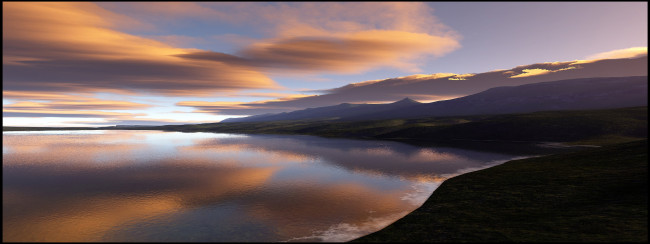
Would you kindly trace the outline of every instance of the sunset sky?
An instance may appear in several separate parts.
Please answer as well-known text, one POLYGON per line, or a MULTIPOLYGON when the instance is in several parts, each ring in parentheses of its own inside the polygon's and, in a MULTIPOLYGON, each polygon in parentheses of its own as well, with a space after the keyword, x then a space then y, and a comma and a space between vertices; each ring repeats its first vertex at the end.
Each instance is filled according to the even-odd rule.
MULTIPOLYGON (((270 106, 268 101, 289 101, 324 94, 353 83, 366 84, 389 78, 444 73, 448 77, 462 79, 462 75, 512 69, 518 66, 549 62, 639 57, 647 54, 648 17, 647 2, 497 2, 425 2, 291 2, 158 2, 86 2, 3 2, 3 126, 97 126, 139 124, 157 125, 217 122, 230 117, 301 109, 288 103, 270 106)), ((549 71, 541 69, 528 69, 528 73, 512 74, 521 77, 549 71)), ((440 94, 431 94, 429 101, 453 98, 440 94)), ((373 103, 396 101, 386 96, 386 101, 366 100, 373 103)), ((334 105, 348 100, 330 100, 334 105)), ((417 98, 423 98, 422 94, 412 94, 417 98)))

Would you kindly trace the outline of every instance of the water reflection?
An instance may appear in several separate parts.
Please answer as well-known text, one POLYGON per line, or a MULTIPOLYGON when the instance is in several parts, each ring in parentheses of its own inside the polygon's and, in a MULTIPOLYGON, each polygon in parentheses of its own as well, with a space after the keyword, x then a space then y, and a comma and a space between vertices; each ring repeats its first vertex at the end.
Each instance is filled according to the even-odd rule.
POLYGON ((284 158, 310 159, 317 158, 332 165, 355 171, 380 175, 402 177, 414 180, 421 178, 441 177, 446 178, 460 170, 468 168, 482 168, 489 164, 499 163, 503 160, 513 158, 509 155, 446 147, 428 148, 422 148, 401 143, 386 141, 370 141, 339 139, 326 139, 309 136, 275 136, 259 135, 253 140, 246 138, 208 138, 195 141, 194 145, 181 148, 181 150, 192 151, 205 157, 213 157, 226 151, 237 150, 247 150, 253 152, 267 152, 273 155, 280 155, 284 158))
POLYGON ((451 148, 422 148, 394 142, 333 139, 305 136, 248 136, 223 134, 144 131, 67 131, 59 133, 49 132, 3 132, 3 241, 345 241, 378 230, 418 207, 444 179, 465 171, 485 167, 514 157, 506 154, 480 152, 451 148))

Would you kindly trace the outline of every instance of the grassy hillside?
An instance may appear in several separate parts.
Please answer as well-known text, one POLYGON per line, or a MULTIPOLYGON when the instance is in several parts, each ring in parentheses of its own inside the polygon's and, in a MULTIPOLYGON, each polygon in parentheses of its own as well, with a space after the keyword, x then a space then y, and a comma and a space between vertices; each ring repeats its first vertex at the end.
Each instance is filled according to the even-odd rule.
POLYGON ((378 136, 382 138, 400 137, 425 139, 432 138, 439 140, 493 140, 516 141, 554 141, 575 142, 588 141, 598 144, 599 139, 614 139, 621 140, 647 137, 647 107, 630 108, 605 110, 565 111, 540 112, 524 114, 515 114, 491 116, 483 118, 477 118, 467 123, 438 126, 415 126, 396 130, 378 136))
POLYGON ((444 182, 420 208, 382 230, 356 240, 356 242, 458 242, 506 241, 525 242, 529 241, 608 242, 648 242, 648 200, 648 165, 647 140, 643 140, 581 151, 513 161, 494 167, 454 177, 444 182))

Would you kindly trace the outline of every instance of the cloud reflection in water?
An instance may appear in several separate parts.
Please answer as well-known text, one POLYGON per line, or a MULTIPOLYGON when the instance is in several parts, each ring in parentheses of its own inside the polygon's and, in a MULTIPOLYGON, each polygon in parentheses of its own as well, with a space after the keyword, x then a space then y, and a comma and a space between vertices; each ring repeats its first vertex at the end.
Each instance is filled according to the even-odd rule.
POLYGON ((230 135, 226 134, 143 131, 104 131, 100 133, 19 133, 3 132, 3 139, 3 177, 3 241, 267 241, 308 240, 345 241, 379 229, 418 207, 444 179, 467 168, 479 168, 497 160, 505 160, 514 156, 449 148, 422 148, 394 142, 329 139, 308 136, 230 135))

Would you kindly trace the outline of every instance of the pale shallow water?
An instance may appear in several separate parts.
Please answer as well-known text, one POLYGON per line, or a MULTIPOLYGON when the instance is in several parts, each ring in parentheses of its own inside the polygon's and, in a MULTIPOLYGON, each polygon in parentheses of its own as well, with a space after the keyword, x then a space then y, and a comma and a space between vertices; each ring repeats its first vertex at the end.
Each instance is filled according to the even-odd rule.
POLYGON ((513 159, 518 156, 443 147, 418 147, 397 142, 332 139, 308 136, 248 135, 119 130, 102 131, 59 131, 3 132, 3 241, 145 241, 149 242, 312 241, 347 241, 381 229, 420 206, 445 178, 491 166, 513 159))

